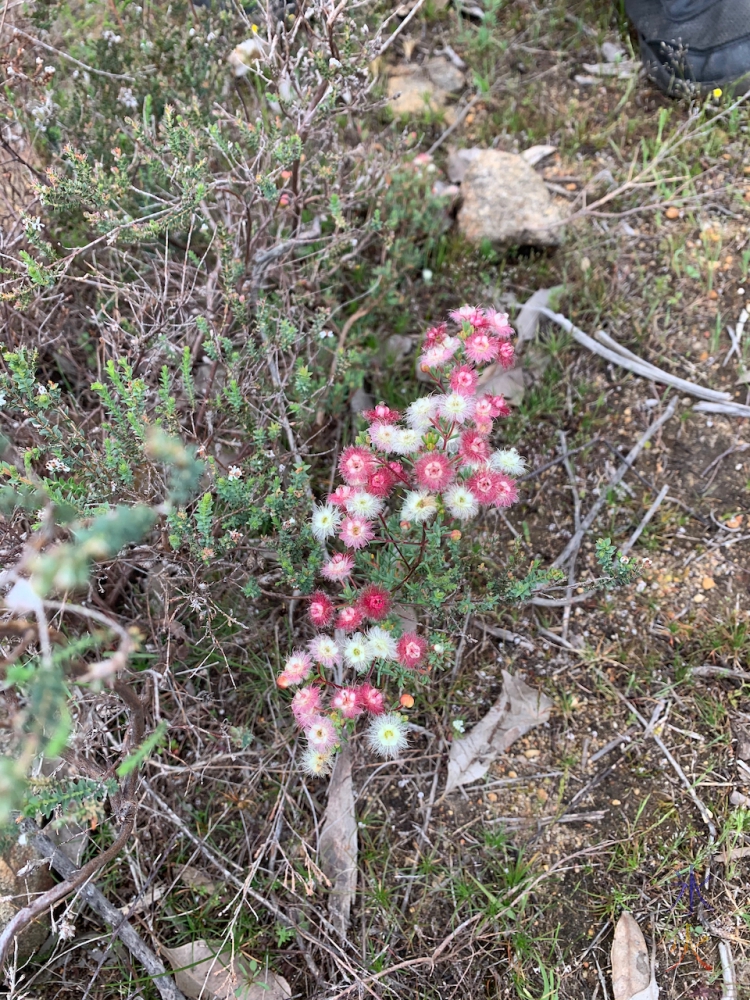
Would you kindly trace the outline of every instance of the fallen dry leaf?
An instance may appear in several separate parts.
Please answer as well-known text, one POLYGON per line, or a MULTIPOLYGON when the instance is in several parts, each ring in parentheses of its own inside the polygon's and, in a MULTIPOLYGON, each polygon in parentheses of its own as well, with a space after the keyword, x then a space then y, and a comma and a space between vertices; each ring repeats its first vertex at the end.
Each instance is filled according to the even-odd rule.
POLYGON ((217 954, 203 939, 175 948, 161 948, 173 969, 176 986, 191 1000, 287 1000, 291 995, 291 988, 285 979, 267 970, 263 970, 251 979, 241 968, 237 959, 227 954, 217 954))
POLYGON ((500 696, 495 704, 464 738, 454 740, 450 752, 445 794, 458 787, 481 779, 497 757, 528 731, 548 720, 552 705, 551 701, 542 693, 532 688, 519 678, 503 671, 503 688, 500 696))
POLYGON ((612 981, 614 1000, 658 1000, 659 989, 652 969, 650 965, 648 952, 643 934, 631 913, 624 911, 616 924, 611 952, 612 981))
POLYGON ((520 405, 523 398, 525 389, 524 384, 523 370, 519 367, 505 370, 499 365, 491 365, 483 374, 477 385, 487 394, 494 395, 502 395, 509 405, 520 405))
POLYGON ((184 884, 192 888, 203 890, 209 894, 213 894, 216 890, 216 882, 203 872, 194 866, 184 865, 179 873, 179 877, 184 884))
POLYGON ((704 576, 701 585, 703 590, 708 590, 713 589, 716 585, 714 579, 708 576, 704 576))
POLYGON ((356 894, 358 842, 356 817, 351 764, 351 747, 345 743, 336 759, 333 773, 331 777, 319 845, 321 868, 332 884, 328 905, 331 921, 341 935, 345 938, 350 918, 351 907, 356 894))

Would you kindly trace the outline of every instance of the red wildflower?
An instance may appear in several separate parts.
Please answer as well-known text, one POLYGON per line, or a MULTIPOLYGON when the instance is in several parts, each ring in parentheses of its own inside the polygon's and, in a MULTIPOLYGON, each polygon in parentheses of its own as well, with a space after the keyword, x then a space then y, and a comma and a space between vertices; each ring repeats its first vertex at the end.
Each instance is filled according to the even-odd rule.
POLYGON ((504 474, 498 473, 499 479, 496 490, 496 497, 492 504, 497 507, 509 507, 518 500, 518 492, 516 482, 504 474))
POLYGON ((384 695, 380 690, 367 683, 363 683, 357 690, 357 696, 358 702, 362 709, 374 715, 379 715, 384 713, 385 709, 384 695))
POLYGON ((383 466, 376 471, 369 479, 367 485, 367 490, 373 495, 382 498, 386 498, 392 490, 396 482, 396 477, 389 467, 383 466))
POLYGON ((309 616, 313 624, 319 628, 323 628, 329 624, 333 617, 335 612, 334 604, 328 596, 323 591, 317 591, 310 596, 309 616))
POLYGON ((392 423, 396 422, 400 419, 400 415, 399 411, 391 409, 385 403, 381 402, 372 409, 362 411, 363 417, 369 421, 380 421, 386 423, 392 423))
POLYGON ((361 592, 357 605, 362 612, 364 616, 374 621, 379 621, 386 617, 390 610, 392 602, 391 597, 389 592, 383 588, 375 585, 370 585, 361 592))

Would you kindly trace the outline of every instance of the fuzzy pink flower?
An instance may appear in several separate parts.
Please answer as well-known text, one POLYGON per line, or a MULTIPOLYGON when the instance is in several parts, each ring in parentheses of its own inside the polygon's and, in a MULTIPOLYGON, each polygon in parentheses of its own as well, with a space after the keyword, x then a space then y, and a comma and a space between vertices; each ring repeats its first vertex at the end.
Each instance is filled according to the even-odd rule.
POLYGON ((369 478, 367 485, 368 492, 377 497, 384 499, 389 496, 396 482, 396 476, 389 467, 383 466, 369 478))
POLYGON ((482 436, 487 437, 491 434, 493 426, 493 422, 490 418, 484 419, 475 418, 474 423, 476 431, 482 436))
POLYGON ((462 465, 469 466, 474 466, 483 464, 490 458, 490 447, 488 442, 478 430, 466 430, 461 435, 459 445, 459 454, 461 457, 462 465))
POLYGON ((426 347, 431 347, 443 340, 447 331, 447 323, 443 322, 438 325, 427 330, 424 336, 424 343, 426 347))
POLYGON ((297 723, 303 729, 309 726, 318 714, 321 706, 320 697, 320 689, 316 686, 306 686, 298 690, 293 697, 291 705, 291 709, 297 723))
POLYGON ((512 336, 514 331, 508 322, 508 317, 507 313, 501 313, 492 308, 489 308, 484 311, 486 324, 487 329, 494 335, 503 340, 507 340, 512 336))
POLYGON ((465 305, 460 308, 449 313, 450 318, 458 324, 461 324, 466 321, 476 329, 481 329, 487 325, 487 321, 483 310, 479 308, 465 305))
POLYGON ((504 417, 510 416, 510 410, 503 396, 499 395, 492 396, 486 395, 477 400, 477 408, 475 412, 485 417, 488 411, 491 418, 504 417))
POLYGON ((335 553, 332 557, 321 569, 321 573, 325 578, 333 581, 346 579, 351 574, 354 564, 354 558, 347 554, 339 553, 335 553))
POLYGON ((415 633, 405 633, 399 640, 397 644, 397 656, 400 663, 404 666, 412 669, 417 667, 422 661, 427 650, 427 643, 425 639, 415 633))
POLYGON ((498 339, 490 336, 483 331, 478 331, 466 337, 465 346, 465 352, 467 357, 474 362, 482 364, 494 361, 497 357, 500 344, 498 339))
POLYGON ((445 338, 445 340, 426 349, 419 359, 419 364, 422 370, 426 370, 432 368, 439 368, 446 364, 454 355, 460 343, 457 338, 445 338))
POLYGON ((374 715, 379 715, 384 713, 385 709, 385 702, 383 692, 367 683, 363 683, 357 690, 357 695, 358 701, 363 710, 374 715))
POLYGON ((490 504, 495 503, 503 487, 504 476, 489 469, 482 469, 469 478, 466 485, 481 504, 490 504))
POLYGON ((478 374, 475 368, 469 365, 464 365, 454 368, 449 377, 451 388, 459 394, 469 396, 474 395, 478 380, 478 374))
POLYGON ((338 741, 338 736, 334 725, 330 718, 320 715, 316 715, 311 718, 308 724, 305 728, 305 735, 310 746, 317 751, 324 752, 331 749, 338 741))
POLYGON ((279 687, 283 688, 300 683, 309 675, 312 669, 312 660, 310 656, 301 650, 296 650, 287 659, 284 666, 284 669, 277 679, 277 683, 279 687))
POLYGON ((487 420, 493 417, 492 397, 486 394, 476 400, 475 409, 475 419, 487 420))
POLYGON ((340 610, 336 620, 335 627, 344 631, 353 631, 361 625, 364 618, 364 614, 360 608, 356 606, 349 606, 340 610))
POLYGON ((329 624, 335 613, 334 605, 330 598, 323 591, 317 591, 310 596, 309 615, 310 619, 315 626, 319 628, 323 628, 329 624))
POLYGON ((351 486, 364 486, 372 473, 376 470, 375 459, 372 453, 366 448, 358 446, 349 446, 343 452, 339 461, 339 470, 346 483, 351 486))
POLYGON ((414 474, 418 484, 423 488, 435 492, 441 492, 453 481, 455 474, 448 458, 441 452, 423 454, 414 464, 414 474))
POLYGON ((507 370, 512 367, 515 359, 515 354, 513 345, 507 341, 503 341, 498 346, 498 360, 502 367, 507 370))
POLYGON ((390 594, 386 589, 375 585, 370 585, 361 592, 357 605, 362 612, 364 616, 373 621, 380 621, 386 617, 390 610, 392 602, 390 594))
POLYGON ((362 416, 367 420, 371 422, 375 421, 379 421, 387 423, 393 423, 398 421, 401 415, 398 410, 393 410, 384 403, 382 401, 372 409, 362 411, 362 416))
POLYGON ((339 537, 344 544, 348 547, 356 550, 365 547, 375 537, 375 533, 369 521, 361 517, 355 516, 349 516, 342 521, 339 537))
POLYGON ((499 472, 499 479, 496 489, 496 496, 492 506, 501 507, 508 507, 518 501, 518 492, 515 480, 499 472))
POLYGON ((346 503, 356 490, 353 486, 345 485, 339 485, 334 492, 328 495, 328 502, 333 505, 341 507, 345 507, 346 503))
POLYGON ((342 714, 345 718, 354 718, 362 713, 362 708, 359 703, 358 694, 357 689, 347 688, 342 688, 337 691, 331 700, 331 707, 340 710, 342 714))

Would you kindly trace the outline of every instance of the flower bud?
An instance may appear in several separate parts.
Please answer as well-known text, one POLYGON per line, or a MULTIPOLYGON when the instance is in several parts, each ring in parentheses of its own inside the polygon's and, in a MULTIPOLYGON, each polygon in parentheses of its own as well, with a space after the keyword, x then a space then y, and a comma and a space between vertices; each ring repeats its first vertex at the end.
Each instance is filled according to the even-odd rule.
POLYGON ((402 693, 400 697, 400 705, 402 708, 409 709, 413 707, 415 702, 414 698, 411 694, 407 693, 402 693))
POLYGON ((451 541, 457 542, 461 539, 462 535, 461 530, 455 529, 449 533, 449 537, 451 541))

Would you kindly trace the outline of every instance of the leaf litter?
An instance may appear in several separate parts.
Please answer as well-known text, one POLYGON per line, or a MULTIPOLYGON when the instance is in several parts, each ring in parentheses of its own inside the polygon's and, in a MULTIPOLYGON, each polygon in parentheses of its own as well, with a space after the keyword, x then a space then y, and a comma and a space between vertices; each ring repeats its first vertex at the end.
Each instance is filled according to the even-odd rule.
POLYGON ((553 704, 545 694, 531 687, 520 678, 502 670, 503 688, 499 697, 492 707, 464 738, 454 740, 450 751, 445 795, 459 787, 479 780, 486 774, 494 760, 520 738, 532 729, 548 721, 553 704))

